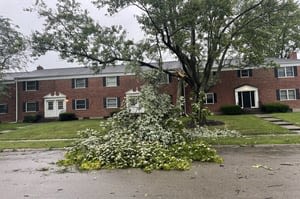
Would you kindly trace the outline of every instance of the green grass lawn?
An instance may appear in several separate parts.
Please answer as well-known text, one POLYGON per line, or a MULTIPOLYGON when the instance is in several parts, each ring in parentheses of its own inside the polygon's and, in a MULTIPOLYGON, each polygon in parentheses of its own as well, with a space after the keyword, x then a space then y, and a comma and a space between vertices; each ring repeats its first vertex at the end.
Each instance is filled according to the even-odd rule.
MULTIPOLYGON (((226 124, 222 126, 218 126, 217 128, 225 128, 238 131, 243 135, 255 135, 276 134, 290 134, 292 133, 288 130, 279 126, 263 120, 259 118, 254 115, 216 115, 212 116, 208 116, 210 117, 207 119, 213 120, 222 121, 226 124)), ((300 123, 300 118, 299 121, 300 123)))
POLYGON ((0 131, 12 130, 16 130, 16 129, 24 127, 28 125, 29 125, 31 124, 21 123, 0 123, 0 131))
POLYGON ((34 149, 47 149, 58 148, 62 148, 70 146, 75 142, 71 140, 65 140, 63 141, 43 141, 25 142, 16 141, 14 142, 6 142, 0 141, 0 151, 4 149, 29 149, 27 148, 34 149))
POLYGON ((0 133, 0 140, 21 140, 26 139, 26 140, 49 139, 63 139, 74 138, 78 137, 77 132, 78 130, 82 130, 87 128, 91 128, 98 129, 100 120, 79 120, 77 121, 63 121, 65 122, 60 121, 44 123, 26 124, 0 124, 0 126, 5 126, 1 128, 7 129, 10 126, 15 126, 11 132, 5 133, 0 133))
POLYGON ((231 137, 225 138, 206 138, 203 140, 212 145, 250 145, 269 144, 299 144, 300 142, 300 135, 278 135, 274 136, 270 135, 263 136, 259 136, 255 135, 257 136, 245 136, 234 138, 229 138, 231 137))
MULTIPOLYGON (((100 120, 80 120, 78 121, 68 121, 64 122, 58 121, 54 122, 31 124, 27 124, 23 123, 13 124, 0 123, 0 150, 6 149, 31 148, 62 148, 70 145, 75 141, 71 140, 58 140, 46 141, 43 139, 69 139, 78 138, 77 131, 88 128, 99 129, 99 124, 100 120), (8 133, 7 130, 11 130, 8 133), (25 142, 24 140, 30 140, 25 142)), ((207 143, 214 145, 224 145, 228 144, 239 145, 273 144, 293 144, 300 143, 300 135, 291 134, 291 132, 277 125, 272 124, 261 119, 253 115, 239 115, 235 116, 215 115, 216 116, 211 116, 207 119, 222 121, 226 124, 209 128, 225 128, 239 131, 244 136, 236 138, 216 138, 204 139, 207 143), (282 135, 284 134, 290 134, 288 135, 282 135)), ((287 113, 285 114, 274 114, 274 116, 300 125, 300 113, 287 113)))
POLYGON ((273 114, 271 115, 277 118, 282 119, 286 121, 288 121, 294 124, 299 125, 300 125, 300 112, 294 112, 290 113, 279 113, 273 114))

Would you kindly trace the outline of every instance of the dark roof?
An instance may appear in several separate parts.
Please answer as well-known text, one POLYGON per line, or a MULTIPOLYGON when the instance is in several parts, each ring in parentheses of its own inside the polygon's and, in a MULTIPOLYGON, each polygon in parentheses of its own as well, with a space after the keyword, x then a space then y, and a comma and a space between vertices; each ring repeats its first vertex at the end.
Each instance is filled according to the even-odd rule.
MULTIPOLYGON (((103 69, 98 73, 94 73, 96 72, 91 69, 92 68, 84 67, 62 68, 37 70, 26 72, 6 73, 3 77, 4 80, 8 80, 8 81, 16 79, 26 79, 41 78, 62 77, 83 76, 97 75, 102 76, 100 75, 115 74, 123 74, 130 73, 130 71, 126 69, 126 65, 118 65, 116 66, 109 66, 103 69)), ((173 61, 169 62, 165 62, 163 67, 169 70, 176 69, 180 68, 180 63, 176 61, 173 61)), ((149 67, 142 67, 146 70, 149 67)))
MULTIPOLYGON (((36 70, 27 72, 23 72, 7 73, 3 75, 2 79, 6 81, 12 81, 16 79, 22 80, 23 79, 47 78, 72 77, 77 76, 94 76, 92 75, 98 76, 96 75, 101 76, 111 74, 122 74, 131 73, 127 70, 125 65, 118 65, 116 66, 109 66, 99 72, 99 73, 95 74, 95 73, 91 68, 85 67, 62 68, 36 70)), ((267 59, 267 62, 271 60, 278 64, 282 66, 288 66, 293 65, 300 66, 300 61, 299 59, 295 60, 291 59, 267 59)), ((173 70, 182 68, 180 62, 176 61, 168 61, 170 62, 165 62, 163 66, 164 69, 173 70)), ((149 69, 145 65, 144 70, 149 69)))

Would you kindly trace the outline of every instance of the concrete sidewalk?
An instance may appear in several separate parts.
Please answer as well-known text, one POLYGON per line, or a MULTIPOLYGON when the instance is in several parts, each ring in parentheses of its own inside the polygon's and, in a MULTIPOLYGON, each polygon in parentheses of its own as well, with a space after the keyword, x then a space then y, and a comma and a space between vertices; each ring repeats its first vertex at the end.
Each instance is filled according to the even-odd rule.
POLYGON ((264 120, 269 122, 280 126, 289 130, 294 133, 300 134, 300 126, 296 125, 292 123, 275 117, 270 114, 256 114, 257 117, 264 119, 264 120))

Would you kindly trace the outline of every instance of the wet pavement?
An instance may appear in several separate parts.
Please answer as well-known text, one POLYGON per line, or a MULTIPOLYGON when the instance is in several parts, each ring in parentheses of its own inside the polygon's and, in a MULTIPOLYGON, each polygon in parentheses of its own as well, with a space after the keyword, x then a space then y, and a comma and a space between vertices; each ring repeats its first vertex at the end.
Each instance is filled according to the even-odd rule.
POLYGON ((32 198, 39 199, 146 199, 231 199, 237 198, 246 199, 295 199, 300 198, 300 145, 279 145, 275 146, 243 147, 218 147, 219 154, 226 160, 223 165, 211 163, 194 163, 190 171, 155 171, 148 174, 139 169, 105 170, 86 172, 79 172, 73 169, 66 170, 55 165, 55 162, 63 157, 64 151, 36 151, 14 152, 0 152, 0 198, 7 199, 32 198))

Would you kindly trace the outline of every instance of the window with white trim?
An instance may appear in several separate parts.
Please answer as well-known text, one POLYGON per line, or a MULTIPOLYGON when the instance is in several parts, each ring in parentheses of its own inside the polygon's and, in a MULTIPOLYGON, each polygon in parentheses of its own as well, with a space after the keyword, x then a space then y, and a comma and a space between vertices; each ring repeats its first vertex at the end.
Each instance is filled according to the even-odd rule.
POLYGON ((280 89, 279 92, 279 96, 281 101, 288 100, 296 100, 297 96, 296 93, 296 89, 280 89))
POLYGON ((74 88, 86 88, 87 86, 87 79, 85 78, 81 78, 79 79, 74 79, 74 88))
POLYGON ((250 77, 250 70, 248 69, 242 69, 244 70, 240 70, 240 77, 250 77))
POLYGON ((58 110, 63 110, 64 108, 64 100, 58 100, 57 102, 58 110))
POLYGON ((24 90, 29 91, 34 91, 38 90, 38 81, 26 81, 28 82, 24 82, 25 88, 24 90))
POLYGON ((0 104, 0 114, 4 114, 8 113, 8 105, 6 104, 0 104))
POLYGON ((104 83, 106 87, 114 87, 118 86, 118 77, 117 76, 113 76, 111 77, 105 77, 105 83, 104 83))
POLYGON ((109 97, 107 98, 106 99, 106 103, 105 101, 106 105, 106 108, 118 108, 118 98, 116 97, 109 97))
POLYGON ((76 99, 74 102, 74 106, 75 110, 86 110, 88 106, 88 104, 87 99, 76 99))
POLYGON ((48 110, 53 110, 54 108, 54 101, 48 101, 48 110))
POLYGON ((169 84, 170 82, 170 75, 166 73, 163 73, 159 76, 161 77, 159 83, 160 84, 169 84))
POLYGON ((38 106, 39 106, 37 102, 25 102, 24 106, 25 104, 24 111, 27 112, 37 112, 38 110, 38 106))
POLYGON ((205 96, 205 104, 214 104, 215 102, 215 93, 206 93, 205 96))
POLYGON ((294 77, 298 75, 296 75, 297 73, 297 68, 293 66, 286 66, 288 67, 283 67, 277 68, 277 75, 279 78, 290 77, 294 77))

